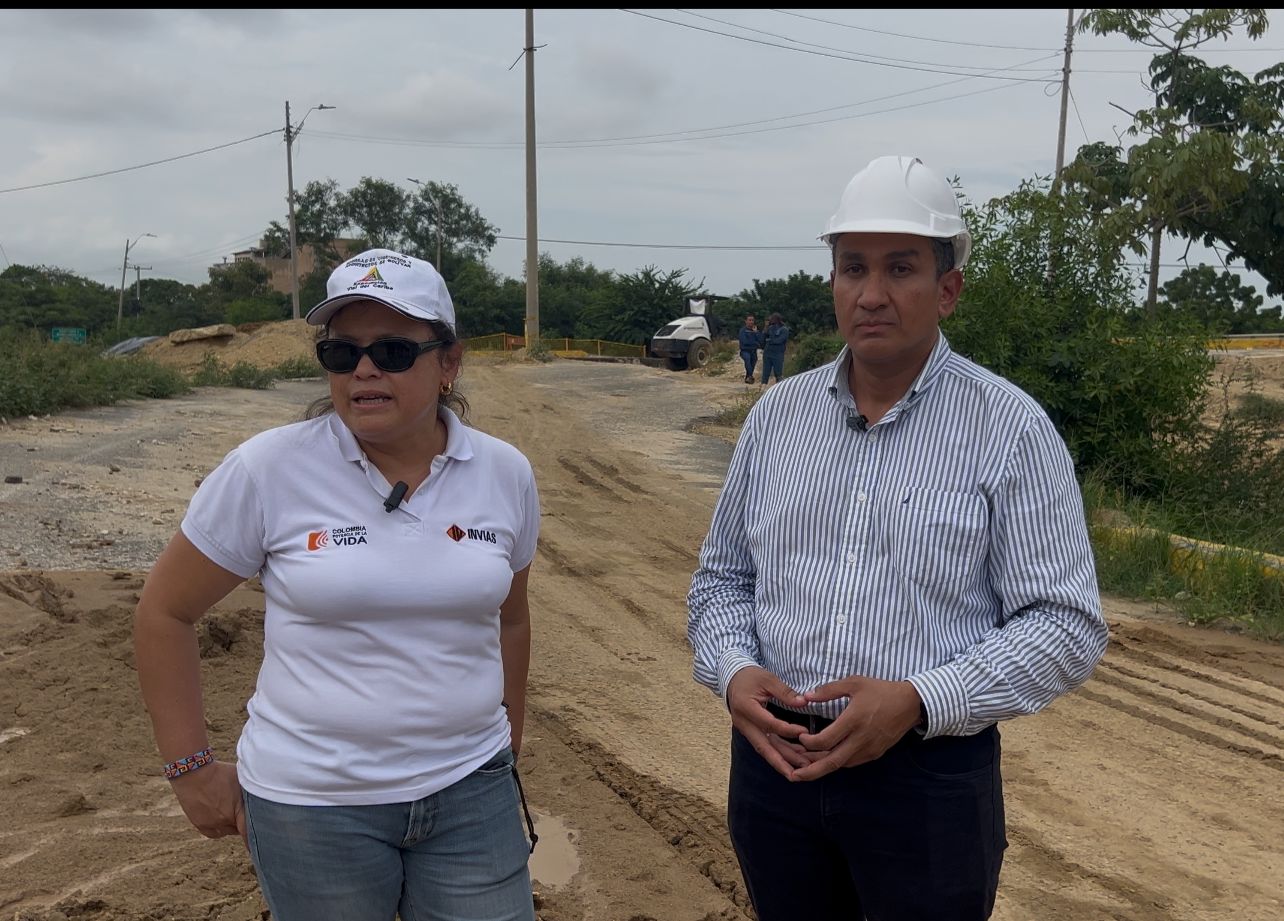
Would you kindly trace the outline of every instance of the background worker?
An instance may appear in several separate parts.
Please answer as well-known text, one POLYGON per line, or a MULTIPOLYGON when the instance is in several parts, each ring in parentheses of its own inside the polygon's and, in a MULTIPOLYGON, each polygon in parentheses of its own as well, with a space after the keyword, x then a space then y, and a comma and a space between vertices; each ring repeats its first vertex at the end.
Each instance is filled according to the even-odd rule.
POLYGON ((744 364, 745 372, 745 383, 752 383, 757 362, 757 353, 760 346, 760 332, 756 325, 755 317, 750 315, 745 317, 744 325, 739 331, 738 335, 740 356, 744 364))
POLYGON ((773 313, 769 316, 766 328, 762 331, 761 341, 763 359, 761 383, 766 386, 773 375, 778 383, 782 378, 786 344, 790 335, 790 329, 783 323, 783 319, 779 313, 773 313))

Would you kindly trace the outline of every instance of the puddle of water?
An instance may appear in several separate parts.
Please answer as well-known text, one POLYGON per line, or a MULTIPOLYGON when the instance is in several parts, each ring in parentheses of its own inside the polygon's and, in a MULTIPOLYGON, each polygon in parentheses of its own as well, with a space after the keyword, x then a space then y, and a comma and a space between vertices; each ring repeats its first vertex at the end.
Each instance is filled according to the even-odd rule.
POLYGON ((547 887, 558 887, 568 884, 578 870, 580 861, 575 844, 578 835, 558 818, 532 810, 536 832, 540 839, 529 861, 529 870, 533 880, 547 887))
POLYGON ((0 744, 29 734, 30 730, 20 727, 16 727, 8 729, 0 730, 0 744))

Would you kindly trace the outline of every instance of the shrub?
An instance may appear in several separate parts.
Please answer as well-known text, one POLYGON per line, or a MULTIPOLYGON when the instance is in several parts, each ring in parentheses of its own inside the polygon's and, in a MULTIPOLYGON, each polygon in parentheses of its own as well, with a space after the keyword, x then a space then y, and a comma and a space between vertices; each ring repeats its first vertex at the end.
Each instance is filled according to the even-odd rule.
POLYGON ((1050 195, 1039 182, 1026 182, 1016 191, 979 209, 966 206, 975 243, 959 308, 943 325, 953 348, 1022 387, 1041 403, 1067 442, 1080 472, 1103 471, 1108 479, 1140 494, 1161 495, 1171 482, 1178 446, 1191 440, 1199 430, 1199 414, 1212 365, 1199 329, 1174 317, 1137 320, 1134 279, 1123 260, 1125 256, 1079 198, 1050 195))
POLYGON ((844 345, 844 340, 836 333, 828 334, 807 334, 798 338, 792 349, 787 355, 785 366, 785 376, 791 376, 823 365, 834 360, 844 345))
POLYGON ((168 397, 187 392, 190 388, 183 376, 176 370, 137 356, 118 358, 103 357, 94 346, 49 343, 34 331, 17 332, 11 330, 0 334, 0 352, 11 356, 14 364, 5 375, 0 376, 0 416, 47 414, 67 409, 110 404, 126 399, 168 397))

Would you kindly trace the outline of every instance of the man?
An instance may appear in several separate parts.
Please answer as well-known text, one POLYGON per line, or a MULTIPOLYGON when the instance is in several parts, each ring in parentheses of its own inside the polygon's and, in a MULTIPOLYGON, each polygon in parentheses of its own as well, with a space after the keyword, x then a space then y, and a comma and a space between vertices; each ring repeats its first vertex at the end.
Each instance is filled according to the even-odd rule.
POLYGON ((877 158, 851 180, 823 236, 834 254, 831 280, 836 318, 846 346, 832 364, 791 378, 763 395, 745 421, 689 594, 689 631, 697 680, 725 697, 733 725, 728 812, 730 833, 760 921, 848 919, 964 921, 990 917, 1005 839, 996 721, 1037 711, 1089 677, 1107 642, 1079 489, 1065 445, 1038 404, 1015 386, 952 352, 938 326, 957 306, 971 241, 950 185, 915 158, 877 158))
POLYGON ((740 354, 745 370, 745 383, 752 383, 757 360, 757 353, 760 343, 760 333, 756 326, 755 316, 750 315, 745 317, 744 325, 740 330, 738 335, 740 354))
POLYGON ((772 313, 768 318, 768 325, 762 332, 763 366, 761 384, 766 385, 773 374, 777 383, 782 379, 785 350, 790 333, 789 328, 783 323, 783 319, 779 313, 772 313))

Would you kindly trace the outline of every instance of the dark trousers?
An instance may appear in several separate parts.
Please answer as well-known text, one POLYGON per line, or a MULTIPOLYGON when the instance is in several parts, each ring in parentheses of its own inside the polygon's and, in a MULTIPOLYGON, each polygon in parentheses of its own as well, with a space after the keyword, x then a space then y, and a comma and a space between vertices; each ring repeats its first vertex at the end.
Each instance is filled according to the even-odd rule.
POLYGON ((746 378, 752 378, 757 364, 757 350, 742 349, 739 354, 744 364, 746 378))
POLYGON ((773 373, 777 381, 782 380, 783 370, 784 353, 774 353, 764 349, 761 382, 766 385, 773 373))
POLYGON ((997 728, 969 737, 943 737, 924 742, 912 732, 875 762, 836 771, 814 782, 789 782, 760 757, 738 731, 733 731, 728 817, 732 841, 759 921, 983 921, 991 916, 1006 842, 1000 772, 1000 746, 997 728))

